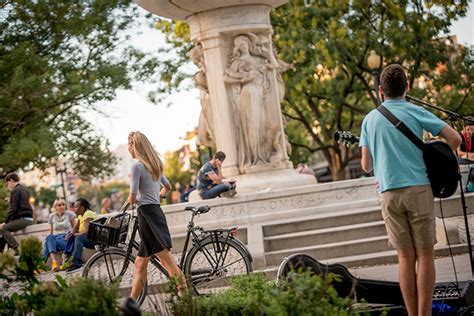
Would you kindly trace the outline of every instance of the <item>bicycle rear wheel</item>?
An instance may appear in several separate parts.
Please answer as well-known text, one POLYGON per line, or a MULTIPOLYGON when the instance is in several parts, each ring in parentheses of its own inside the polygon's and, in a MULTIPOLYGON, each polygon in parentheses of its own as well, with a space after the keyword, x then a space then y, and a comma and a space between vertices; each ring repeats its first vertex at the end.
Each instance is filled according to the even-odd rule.
POLYGON ((184 272, 186 276, 190 281, 198 293, 204 293, 209 292, 215 288, 224 287, 229 285, 229 278, 234 276, 247 274, 252 271, 251 262, 246 250, 243 246, 231 239, 227 239, 220 236, 217 240, 209 238, 201 243, 201 247, 195 246, 189 251, 184 264, 184 272))
MULTIPOLYGON (((130 296, 133 278, 135 270, 135 258, 132 254, 127 257, 126 251, 115 248, 110 248, 103 251, 99 252, 94 255, 86 262, 82 275, 83 277, 101 280, 107 284, 113 284, 117 283, 118 295, 121 303, 130 296), (126 269, 123 269, 126 263, 126 269)), ((145 299, 147 290, 147 284, 146 282, 137 300, 138 304, 142 304, 145 299)))

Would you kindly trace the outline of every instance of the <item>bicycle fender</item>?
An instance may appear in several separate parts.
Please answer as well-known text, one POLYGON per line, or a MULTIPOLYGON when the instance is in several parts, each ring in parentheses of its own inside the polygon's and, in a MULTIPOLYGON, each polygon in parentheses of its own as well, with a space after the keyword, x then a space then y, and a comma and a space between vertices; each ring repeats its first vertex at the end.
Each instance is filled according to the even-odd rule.
POLYGON ((232 240, 238 244, 244 249, 246 254, 247 254, 248 257, 250 262, 253 262, 253 259, 251 254, 246 245, 239 239, 232 237, 231 238, 232 240))
MULTIPOLYGON (((246 245, 239 239, 231 236, 228 239, 233 241, 238 244, 242 248, 249 259, 249 260, 252 264, 253 260, 253 258, 246 245)), ((211 240, 212 242, 212 236, 206 236, 205 238, 201 239, 200 238, 200 242, 204 242, 208 240, 211 240)), ((225 239, 225 237, 220 237, 219 236, 220 240, 224 241, 225 239)))

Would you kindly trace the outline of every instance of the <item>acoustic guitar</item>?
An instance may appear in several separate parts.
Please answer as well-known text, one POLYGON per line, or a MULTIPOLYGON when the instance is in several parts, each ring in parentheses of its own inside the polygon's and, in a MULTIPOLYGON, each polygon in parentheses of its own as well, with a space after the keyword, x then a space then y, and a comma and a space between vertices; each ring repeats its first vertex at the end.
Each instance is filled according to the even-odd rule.
MULTIPOLYGON (((424 144, 423 151, 423 156, 428 176, 434 196, 438 198, 446 198, 452 196, 455 192, 457 188, 460 175, 459 170, 458 159, 449 145, 441 141, 431 141, 424 144)), ((359 142, 359 137, 347 131, 338 131, 333 135, 336 142, 349 146, 359 142)))

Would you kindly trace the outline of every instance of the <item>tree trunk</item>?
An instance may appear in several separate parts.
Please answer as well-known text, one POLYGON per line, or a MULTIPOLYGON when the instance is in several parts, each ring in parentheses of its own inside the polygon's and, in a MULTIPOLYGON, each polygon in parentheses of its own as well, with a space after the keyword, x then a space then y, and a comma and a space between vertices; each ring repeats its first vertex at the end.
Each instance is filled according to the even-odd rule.
POLYGON ((341 167, 342 165, 341 157, 340 152, 338 152, 331 148, 329 151, 329 158, 328 160, 332 178, 333 181, 345 180, 345 170, 341 167))

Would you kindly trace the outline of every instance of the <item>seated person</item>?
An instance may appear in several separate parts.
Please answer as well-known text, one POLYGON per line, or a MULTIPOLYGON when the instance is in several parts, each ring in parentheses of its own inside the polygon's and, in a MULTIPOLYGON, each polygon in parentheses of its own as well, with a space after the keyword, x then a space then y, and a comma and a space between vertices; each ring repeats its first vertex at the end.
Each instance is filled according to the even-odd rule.
POLYGON ((474 143, 472 139, 474 135, 474 117, 466 117, 470 120, 465 120, 465 127, 460 133, 462 141, 460 145, 457 150, 458 155, 460 159, 460 163, 474 163, 474 148, 473 143, 474 143))
MULTIPOLYGON (((67 233, 72 231, 72 229, 75 225, 75 215, 72 211, 66 210, 66 202, 62 199, 57 199, 53 204, 55 211, 49 215, 48 223, 50 224, 50 233, 45 240, 44 249, 44 254, 45 260, 51 259, 51 269, 54 273, 59 269, 59 265, 57 255, 58 252, 65 251, 65 253, 72 253, 72 249, 66 250, 67 240, 67 233)), ((63 261, 60 266, 64 269, 67 265, 66 256, 63 256, 63 261)))
POLYGON ((70 272, 74 271, 82 267, 82 258, 83 248, 85 247, 93 250, 96 244, 94 241, 87 239, 87 235, 90 221, 91 221, 97 218, 97 214, 90 209, 90 204, 87 200, 83 198, 79 198, 74 205, 75 211, 77 218, 75 225, 70 236, 69 236, 67 249, 71 245, 69 244, 73 244, 72 261, 72 265, 66 270, 70 272))
POLYGON ((11 191, 9 203, 9 209, 4 223, 0 224, 0 253, 4 250, 6 243, 14 251, 15 255, 19 255, 18 246, 19 246, 18 242, 12 234, 14 232, 23 229, 27 226, 33 224, 33 210, 29 202, 29 198, 30 196, 26 188, 19 183, 20 179, 18 173, 8 173, 5 179, 7 188, 11 191))
POLYGON ((236 180, 232 179, 226 179, 222 174, 222 164, 227 156, 222 151, 218 151, 210 161, 204 164, 201 168, 198 173, 198 192, 202 199, 210 199, 214 198, 218 196, 226 196, 233 197, 236 193, 235 189, 236 187, 236 180))

